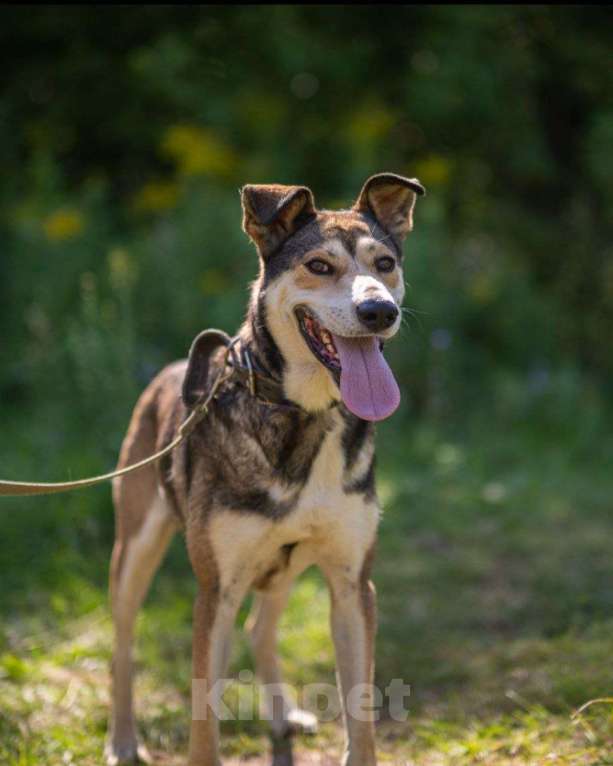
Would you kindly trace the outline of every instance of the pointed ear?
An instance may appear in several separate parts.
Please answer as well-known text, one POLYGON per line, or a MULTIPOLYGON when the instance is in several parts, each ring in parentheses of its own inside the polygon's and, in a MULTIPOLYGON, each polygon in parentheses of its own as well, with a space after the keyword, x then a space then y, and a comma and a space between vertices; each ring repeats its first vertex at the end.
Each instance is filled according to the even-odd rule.
POLYGON ((381 173, 371 177, 366 181, 354 206, 357 211, 364 213, 369 213, 374 216, 384 229, 401 240, 411 231, 413 224, 413 209, 417 195, 425 195, 425 189, 417 179, 410 179, 391 173, 381 173))
POLYGON ((231 339, 224 331, 212 329, 201 332, 193 342, 189 352, 188 363, 182 387, 182 400, 186 407, 190 409, 196 405, 208 392, 209 372, 211 357, 218 347, 230 345, 231 339))
POLYGON ((265 258, 271 254, 292 234, 315 214, 314 199, 311 191, 307 187, 301 186, 267 185, 246 185, 241 190, 241 198, 243 210, 243 228, 255 244, 261 256, 265 258))

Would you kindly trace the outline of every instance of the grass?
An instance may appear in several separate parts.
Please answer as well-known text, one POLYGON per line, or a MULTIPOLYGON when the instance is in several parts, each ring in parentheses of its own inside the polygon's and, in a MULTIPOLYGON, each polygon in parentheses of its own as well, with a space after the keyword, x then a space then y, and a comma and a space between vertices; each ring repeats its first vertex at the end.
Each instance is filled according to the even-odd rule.
MULTIPOLYGON (((380 434, 380 492, 385 508, 375 575, 379 596, 378 682, 383 687, 396 676, 412 685, 408 722, 380 721, 378 740, 381 763, 435 766, 613 765, 613 676, 613 517, 611 513, 613 440, 597 419, 583 414, 553 418, 542 412, 510 416, 494 411, 462 422, 385 423, 380 434), (597 697, 606 699, 572 717, 578 707, 597 697)), ((106 601, 106 574, 113 531, 108 487, 59 497, 3 501, 0 522, 0 762, 7 766, 100 764, 106 724, 111 631, 106 601)), ((180 539, 176 540, 139 622, 138 720, 152 749, 166 765, 184 762, 189 714, 191 599, 195 589, 180 539)), ((25 436, 18 420, 6 414, 4 443, 13 445, 1 463, 1 475, 61 477, 67 464, 76 477, 113 463, 111 443, 78 450, 76 433, 54 434, 48 424, 60 416, 52 412, 32 418, 25 436)), ((308 572, 297 585, 283 624, 281 651, 289 682, 333 681, 333 654, 327 627, 329 602, 318 573, 308 572)), ((224 724, 226 757, 245 757, 268 752, 262 724, 238 721, 224 724)), ((317 738, 301 740, 300 749, 338 757, 342 737, 337 723, 326 723, 317 738)), ((246 646, 238 631, 232 669, 252 668, 246 646)))

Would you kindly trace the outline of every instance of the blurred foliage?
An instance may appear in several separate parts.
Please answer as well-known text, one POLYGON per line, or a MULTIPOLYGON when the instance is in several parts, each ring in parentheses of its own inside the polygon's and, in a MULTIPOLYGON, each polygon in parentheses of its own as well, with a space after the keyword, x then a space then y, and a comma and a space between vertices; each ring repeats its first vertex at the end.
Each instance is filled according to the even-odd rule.
POLYGON ((613 317, 613 185, 610 12, 606 8, 528 6, 480 7, 150 7, 5 9, 1 32, 4 82, 0 113, 3 176, 1 185, 3 252, 0 262, 0 390, 4 401, 27 401, 51 384, 73 402, 76 389, 87 396, 108 368, 121 370, 114 394, 125 402, 161 362, 184 353, 197 330, 216 323, 231 331, 238 325, 245 300, 245 285, 255 272, 255 258, 241 230, 237 187, 246 182, 276 181, 311 185, 321 205, 348 205, 368 175, 384 169, 419 176, 430 195, 418 204, 416 233, 409 241, 407 269, 410 336, 395 351, 395 361, 417 411, 457 410, 491 389, 492 377, 504 368, 521 377, 530 392, 548 388, 557 371, 577 369, 605 383, 613 370, 609 331, 613 317))
MULTIPOLYGON (((611 421, 608 400, 613 361, 610 331, 613 319, 613 121, 610 10, 592 6, 150 6, 4 8, 0 33, 3 57, 0 138, 3 174, 0 183, 0 368, 1 478, 51 480, 80 477, 112 467, 137 393, 163 364, 185 354, 196 332, 215 325, 233 333, 242 319, 257 257, 240 228, 239 186, 249 182, 303 183, 312 187, 320 206, 348 206, 368 175, 384 169, 419 177, 428 188, 406 248, 406 319, 399 339, 387 347, 405 395, 400 413, 381 426, 381 492, 386 511, 375 578, 381 585, 380 677, 405 676, 416 682, 415 706, 425 710, 402 757, 426 763, 514 763, 517 747, 534 763, 538 730, 546 760, 557 746, 556 763, 605 763, 600 754, 584 761, 566 718, 571 707, 610 690, 601 668, 610 649, 611 421), (482 731, 470 715, 507 714, 511 691, 519 700, 506 725, 484 715, 482 731)), ((77 618, 102 608, 113 523, 107 487, 34 501, 7 500, 0 538, 1 680, 0 754, 11 763, 68 763, 66 751, 85 763, 98 763, 105 711, 98 701, 72 708, 92 729, 64 726, 37 674, 64 691, 50 669, 68 661, 47 651, 77 618), (21 735, 32 708, 32 677, 56 728, 44 718, 21 735)), ((190 601, 194 583, 180 545, 174 545, 149 619, 145 645, 157 678, 187 687, 190 601)), ((306 659, 289 667, 294 681, 332 670, 330 648, 323 648, 322 583, 308 575, 289 614, 301 630, 284 636, 288 663, 297 647, 306 659)), ((153 739, 166 749, 184 746, 184 706, 163 700, 153 717, 153 739)), ((106 677, 107 641, 91 654, 106 677)), ((602 753, 611 743, 609 720, 602 724, 602 753)))

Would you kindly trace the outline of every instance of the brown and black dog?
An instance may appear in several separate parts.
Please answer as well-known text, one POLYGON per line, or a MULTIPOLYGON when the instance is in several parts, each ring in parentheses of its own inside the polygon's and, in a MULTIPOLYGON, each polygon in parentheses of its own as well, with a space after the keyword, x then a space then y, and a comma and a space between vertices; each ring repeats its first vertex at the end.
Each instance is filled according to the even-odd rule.
MULTIPOLYGON (((135 616, 174 532, 182 528, 199 589, 194 609, 193 668, 194 690, 211 690, 226 672, 231 634, 238 608, 251 588, 257 593, 248 625, 258 676, 266 688, 278 688, 281 682, 276 654, 276 627, 295 577, 311 564, 320 566, 331 592, 331 620, 347 737, 343 766, 373 766, 376 762, 373 722, 368 715, 353 716, 346 706, 351 689, 372 684, 374 639, 376 630, 375 595, 369 576, 380 512, 374 485, 374 422, 390 415, 400 403, 398 387, 382 353, 383 343, 398 331, 404 292, 402 242, 411 229, 414 200, 425 191, 418 181, 387 173, 370 177, 351 210, 318 210, 308 187, 252 184, 242 188, 243 227, 258 249, 261 272, 253 287, 247 318, 233 341, 216 330, 204 333, 193 343, 188 360, 169 365, 152 381, 137 403, 120 455, 120 467, 138 461, 171 442, 188 414, 222 372, 228 374, 205 417, 185 441, 163 462, 115 480, 116 540, 111 563, 111 597, 116 640, 113 663, 113 706, 107 750, 108 764, 132 762, 146 755, 137 742, 132 701, 132 648, 135 616)), ((190 766, 219 766, 217 717, 195 709, 203 706, 194 694, 189 750, 190 766)), ((295 708, 288 697, 280 705, 269 699, 273 736, 315 726, 314 716, 295 708)), ((287 750, 277 762, 292 763, 287 750)))

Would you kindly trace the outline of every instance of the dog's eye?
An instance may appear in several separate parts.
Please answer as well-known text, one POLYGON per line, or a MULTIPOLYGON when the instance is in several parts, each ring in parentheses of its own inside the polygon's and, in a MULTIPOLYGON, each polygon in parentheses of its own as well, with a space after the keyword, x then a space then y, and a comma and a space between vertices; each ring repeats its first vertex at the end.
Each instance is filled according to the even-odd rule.
POLYGON ((376 260, 375 264, 378 271, 383 272, 390 272, 394 270, 396 264, 395 259, 389 256, 382 256, 376 260))
POLYGON ((334 269, 328 262, 321 259, 316 258, 307 262, 306 265, 307 267, 312 273, 320 275, 329 275, 333 273, 334 269))

